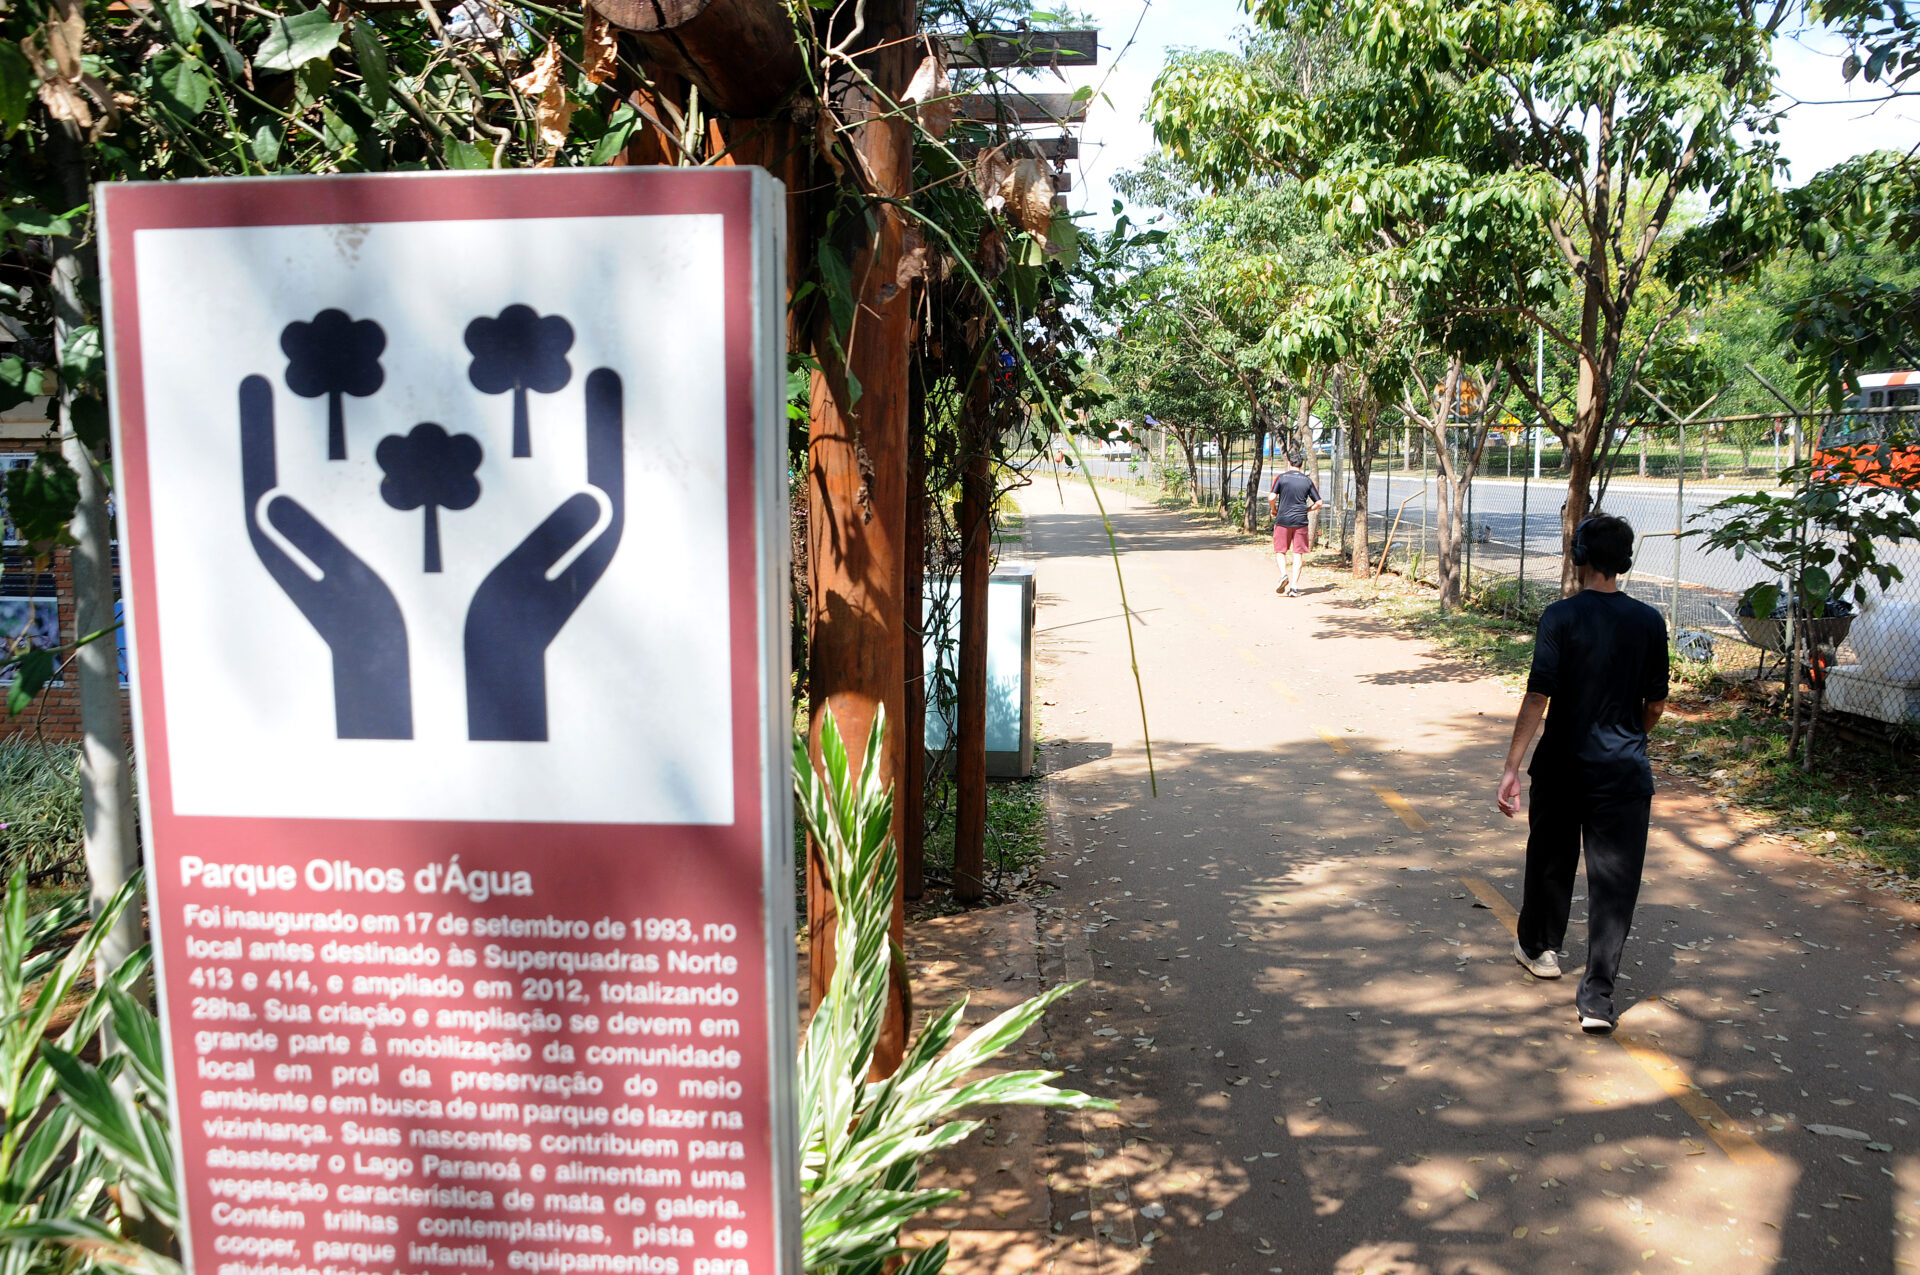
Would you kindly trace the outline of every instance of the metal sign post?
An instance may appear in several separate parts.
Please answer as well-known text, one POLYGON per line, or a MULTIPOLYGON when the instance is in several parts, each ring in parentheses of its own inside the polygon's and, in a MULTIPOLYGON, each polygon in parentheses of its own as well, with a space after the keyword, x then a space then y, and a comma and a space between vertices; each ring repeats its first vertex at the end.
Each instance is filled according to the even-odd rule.
POLYGON ((111 374, 145 838, 191 1268, 739 1275, 798 1271, 784 414, 782 187, 758 169, 634 169, 185 182, 103 188, 111 374))

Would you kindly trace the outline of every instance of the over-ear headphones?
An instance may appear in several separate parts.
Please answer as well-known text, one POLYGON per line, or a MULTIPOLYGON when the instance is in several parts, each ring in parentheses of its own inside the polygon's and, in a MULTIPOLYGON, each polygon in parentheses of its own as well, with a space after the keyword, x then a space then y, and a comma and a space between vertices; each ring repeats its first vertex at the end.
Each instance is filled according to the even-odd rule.
POLYGON ((1589 566, 1589 552, 1586 540, 1586 531, 1596 518, 1590 517, 1581 522, 1576 528, 1571 548, 1571 557, 1573 565, 1580 567, 1589 566))

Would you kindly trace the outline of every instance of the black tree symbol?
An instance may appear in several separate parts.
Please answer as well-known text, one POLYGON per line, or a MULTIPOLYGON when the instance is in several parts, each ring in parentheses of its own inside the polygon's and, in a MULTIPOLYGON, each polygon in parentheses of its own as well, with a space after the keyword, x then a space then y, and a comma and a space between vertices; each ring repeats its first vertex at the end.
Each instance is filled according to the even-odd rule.
POLYGON ((398 510, 425 509, 424 572, 436 573, 442 570, 437 511, 440 507, 456 510, 468 509, 478 500, 481 488, 476 473, 484 453, 480 444, 472 435, 450 435, 439 425, 429 422, 417 425, 405 436, 389 435, 378 444, 375 457, 385 475, 380 490, 385 503, 398 510))
POLYGON ((342 394, 367 397, 380 389, 385 377, 379 360, 387 341, 379 324, 371 320, 355 321, 339 309, 324 309, 310 322, 291 321, 282 331, 280 345, 288 360, 286 383, 294 393, 305 398, 329 397, 328 459, 346 460, 342 394))
POLYGON ((471 321, 465 332, 465 344, 473 356, 468 373, 471 384, 485 394, 514 393, 512 456, 525 458, 531 455, 526 392, 555 393, 569 384, 571 369, 566 357, 575 337, 569 321, 558 315, 539 316, 530 306, 516 304, 507 306, 496 318, 479 317, 471 321))

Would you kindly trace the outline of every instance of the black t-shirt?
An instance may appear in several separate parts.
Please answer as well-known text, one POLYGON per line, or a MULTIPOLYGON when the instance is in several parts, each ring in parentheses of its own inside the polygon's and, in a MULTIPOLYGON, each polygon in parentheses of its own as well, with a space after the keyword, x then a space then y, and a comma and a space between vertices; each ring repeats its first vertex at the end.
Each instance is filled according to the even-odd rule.
POLYGON ((1270 489, 1277 498, 1276 509, 1276 525, 1291 527, 1303 527, 1308 525, 1309 506, 1321 502, 1321 496, 1312 480, 1304 472, 1289 470, 1277 474, 1270 489))
POLYGON ((1654 791, 1647 753, 1644 707, 1668 697, 1668 644, 1664 620, 1655 609, 1626 595, 1589 589, 1548 606, 1539 625, 1527 691, 1551 697, 1545 728, 1529 769, 1537 784, 1574 785, 1592 795, 1650 796, 1654 791))

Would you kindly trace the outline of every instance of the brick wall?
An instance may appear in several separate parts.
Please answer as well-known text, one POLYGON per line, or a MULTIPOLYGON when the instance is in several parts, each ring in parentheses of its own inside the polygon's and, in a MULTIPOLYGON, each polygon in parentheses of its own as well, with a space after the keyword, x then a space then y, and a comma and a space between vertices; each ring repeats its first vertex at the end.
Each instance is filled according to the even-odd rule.
MULTIPOLYGON (((60 641, 71 642, 75 636, 70 553, 58 548, 52 556, 51 571, 35 577, 23 546, 0 547, 0 595, 11 597, 46 596, 49 591, 56 600, 60 641)), ((81 734, 77 678, 71 675, 44 688, 29 708, 21 715, 6 715, 0 706, 0 738, 22 734, 50 741, 77 740, 81 734)), ((0 415, 0 454, 28 453, 56 447, 43 404, 36 401, 0 415)), ((122 721, 128 740, 132 737, 127 691, 121 688, 122 721)))

